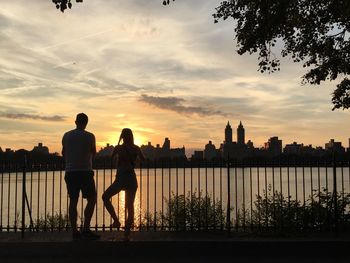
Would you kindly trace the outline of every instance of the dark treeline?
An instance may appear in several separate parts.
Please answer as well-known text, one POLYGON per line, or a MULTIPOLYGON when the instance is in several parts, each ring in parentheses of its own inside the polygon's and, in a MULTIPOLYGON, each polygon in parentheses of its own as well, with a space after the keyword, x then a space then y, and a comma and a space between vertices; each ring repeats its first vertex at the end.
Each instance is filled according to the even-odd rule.
MULTIPOLYGON (((225 168, 230 167, 232 168, 237 167, 241 168, 248 167, 330 167, 334 166, 343 167, 350 167, 350 159, 346 156, 330 156, 319 158, 303 158, 299 156, 284 156, 283 155, 273 158, 249 158, 243 160, 233 159, 233 158, 228 161, 224 159, 219 159, 211 161, 202 160, 180 159, 171 160, 167 159, 157 160, 147 160, 142 163, 138 163, 134 166, 138 169, 148 169, 161 168, 165 169, 170 168, 225 168)), ((49 156, 49 158, 33 159, 33 156, 26 156, 27 162, 24 162, 25 156, 16 155, 14 159, 0 159, 0 172, 22 172, 23 170, 35 172, 36 171, 54 171, 64 170, 64 159, 60 156, 49 156)), ((94 169, 116 169, 116 161, 109 157, 95 159, 93 165, 94 169)))
MULTIPOLYGON (((172 159, 166 158, 155 160, 147 160, 142 163, 138 162, 135 164, 136 168, 198 168, 233 167, 302 167, 335 166, 349 167, 350 161, 349 153, 339 155, 330 153, 321 157, 311 156, 288 155, 284 154, 273 157, 250 157, 242 159, 232 158, 229 159, 217 158, 210 161, 199 159, 192 159, 182 158, 172 159)), ((0 153, 0 169, 2 172, 11 171, 23 171, 24 167, 26 171, 64 170, 64 158, 56 154, 45 154, 35 153, 24 150, 20 150, 10 153, 0 153)), ((92 166, 96 169, 116 169, 116 161, 109 157, 96 157, 92 166)))

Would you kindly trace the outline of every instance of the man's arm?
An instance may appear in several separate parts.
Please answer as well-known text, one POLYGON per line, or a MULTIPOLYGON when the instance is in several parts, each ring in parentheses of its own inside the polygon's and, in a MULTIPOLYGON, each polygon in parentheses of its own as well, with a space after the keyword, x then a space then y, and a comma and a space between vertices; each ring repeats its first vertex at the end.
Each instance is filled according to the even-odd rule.
POLYGON ((65 134, 62 139, 62 153, 61 151, 63 158, 65 155, 65 147, 64 146, 65 134))
POLYGON ((96 154, 96 140, 94 135, 92 133, 92 148, 91 149, 92 157, 95 158, 96 154))

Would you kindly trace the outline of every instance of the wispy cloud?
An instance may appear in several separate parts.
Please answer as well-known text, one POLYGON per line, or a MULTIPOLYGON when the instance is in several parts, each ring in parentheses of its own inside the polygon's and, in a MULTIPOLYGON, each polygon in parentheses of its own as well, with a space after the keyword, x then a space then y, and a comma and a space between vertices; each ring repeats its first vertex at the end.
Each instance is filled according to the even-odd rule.
POLYGON ((168 110, 176 112, 180 114, 187 115, 191 115, 196 114, 200 116, 211 116, 215 115, 224 116, 228 116, 230 115, 221 111, 213 109, 209 107, 197 106, 189 106, 183 105, 186 103, 186 99, 175 97, 165 97, 149 96, 144 94, 140 97, 139 101, 146 103, 160 109, 168 110))
POLYGON ((0 117, 11 119, 23 119, 38 120, 47 121, 60 122, 65 120, 65 117, 63 116, 58 115, 46 116, 33 114, 21 113, 13 113, 3 112, 5 113, 0 113, 0 117))

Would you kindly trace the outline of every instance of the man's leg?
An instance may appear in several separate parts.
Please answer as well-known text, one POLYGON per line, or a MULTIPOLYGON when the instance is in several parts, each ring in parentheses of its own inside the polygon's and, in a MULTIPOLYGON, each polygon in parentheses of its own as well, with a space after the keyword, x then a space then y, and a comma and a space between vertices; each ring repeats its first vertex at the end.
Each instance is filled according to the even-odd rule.
POLYGON ((96 195, 87 198, 87 204, 84 211, 84 230, 89 230, 90 228, 90 223, 93 215, 96 202, 96 195))
POLYGON ((78 232, 77 227, 77 208, 78 198, 70 198, 69 207, 69 216, 70 222, 73 232, 74 233, 78 232))

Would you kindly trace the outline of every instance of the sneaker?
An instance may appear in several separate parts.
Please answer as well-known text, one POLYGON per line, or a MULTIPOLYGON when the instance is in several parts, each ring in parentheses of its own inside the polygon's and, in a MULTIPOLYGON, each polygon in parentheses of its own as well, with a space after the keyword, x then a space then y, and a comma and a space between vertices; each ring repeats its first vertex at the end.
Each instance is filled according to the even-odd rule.
POLYGON ((82 237, 81 233, 79 231, 75 231, 72 233, 72 237, 73 241, 76 241, 81 239, 82 237))
POLYGON ((96 240, 100 239, 100 236, 94 233, 90 230, 84 230, 81 234, 82 239, 87 240, 96 240))

